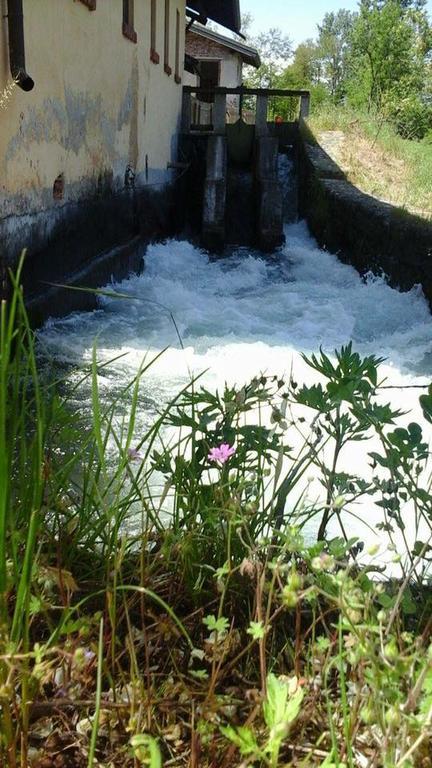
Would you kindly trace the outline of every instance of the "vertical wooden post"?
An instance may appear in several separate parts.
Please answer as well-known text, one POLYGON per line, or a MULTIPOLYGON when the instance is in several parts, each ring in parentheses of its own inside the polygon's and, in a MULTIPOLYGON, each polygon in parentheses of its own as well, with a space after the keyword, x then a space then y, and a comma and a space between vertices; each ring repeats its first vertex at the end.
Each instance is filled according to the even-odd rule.
POLYGON ((301 96, 300 109, 300 117, 304 118, 308 117, 310 109, 310 95, 309 93, 301 96))
POLYGON ((218 134, 225 134, 226 128, 226 93, 216 93, 215 98, 213 112, 213 124, 214 132, 218 134))
POLYGON ((265 94, 257 96, 256 108, 255 127, 255 133, 257 137, 264 136, 268 134, 267 114, 268 106, 268 96, 265 94))
POLYGON ((182 116, 181 120, 182 128, 183 132, 188 133, 190 132, 191 124, 191 94, 187 92, 183 91, 182 106, 182 116))

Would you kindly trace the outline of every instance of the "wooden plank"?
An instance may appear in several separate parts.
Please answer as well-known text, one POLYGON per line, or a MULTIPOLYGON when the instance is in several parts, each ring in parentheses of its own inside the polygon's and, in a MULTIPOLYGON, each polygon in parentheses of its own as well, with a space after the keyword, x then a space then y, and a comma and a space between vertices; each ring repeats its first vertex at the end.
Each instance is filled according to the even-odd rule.
POLYGON ((267 112, 268 110, 268 96, 265 94, 260 94, 257 98, 256 112, 255 121, 255 126, 256 136, 264 136, 268 134, 267 112))
POLYGON ((300 111, 300 115, 303 119, 304 118, 309 116, 310 106, 310 98, 309 93, 307 96, 303 95, 301 96, 300 111))
POLYGON ((213 120, 214 132, 217 134, 225 134, 226 118, 226 96, 223 92, 215 94, 215 98, 213 110, 213 120))
POLYGON ((182 111, 181 123, 182 125, 182 130, 187 133, 190 131, 191 123, 191 94, 186 92, 183 88, 182 111))
POLYGON ((220 94, 230 95, 228 94, 239 95, 267 96, 290 97, 294 96, 303 97, 310 96, 310 91, 306 90, 269 89, 261 88, 254 88, 238 87, 234 88, 224 87, 217 87, 208 90, 200 88, 196 86, 183 86, 183 92, 187 94, 207 95, 212 94, 216 95, 220 94))

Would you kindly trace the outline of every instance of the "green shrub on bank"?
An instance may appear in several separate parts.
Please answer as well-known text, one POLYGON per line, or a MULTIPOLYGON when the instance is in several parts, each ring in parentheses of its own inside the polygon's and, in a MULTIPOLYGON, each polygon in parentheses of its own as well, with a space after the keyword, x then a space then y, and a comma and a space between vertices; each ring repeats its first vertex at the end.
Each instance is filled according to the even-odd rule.
MULTIPOLYGON (((118 401, 104 407, 99 396, 97 351, 87 373, 92 383, 92 423, 87 423, 39 372, 17 280, 13 300, 2 308, 0 376, 0 622, 0 756, 2 766, 64 766, 211 765, 289 765, 356 766, 368 761, 379 768, 425 766, 432 734, 432 670, 429 577, 432 516, 428 445, 421 424, 406 422, 384 399, 378 358, 359 356, 349 344, 331 358, 323 353, 305 359, 315 380, 311 385, 261 374, 245 385, 214 393, 193 382, 165 407, 146 434, 135 435, 142 379, 150 364, 146 362, 121 397, 129 403, 128 417, 118 424, 118 401), (362 566, 361 542, 350 534, 350 523, 359 512, 373 530, 379 510, 385 543, 372 545, 362 566), (360 460, 348 469, 344 458, 353 445, 362 447, 366 475, 360 472, 360 460), (398 578, 389 578, 382 558, 386 555, 400 569, 398 578)), ((432 388, 420 396, 425 423, 432 421, 432 388)))
POLYGON ((393 102, 390 100, 385 107, 390 120, 393 121, 397 132, 402 138, 410 140, 422 140, 432 128, 432 108, 428 105, 422 102, 420 98, 413 95, 393 102))

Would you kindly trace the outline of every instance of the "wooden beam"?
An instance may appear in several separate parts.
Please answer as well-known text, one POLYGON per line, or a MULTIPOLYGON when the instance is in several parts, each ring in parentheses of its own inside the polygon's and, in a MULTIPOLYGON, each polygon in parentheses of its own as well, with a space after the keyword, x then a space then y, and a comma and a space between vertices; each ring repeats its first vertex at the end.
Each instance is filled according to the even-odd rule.
POLYGON ((222 93, 215 94, 215 99, 213 111, 213 120, 214 132, 217 134, 224 134, 226 129, 226 95, 222 93))
POLYGON ((191 94, 185 91, 183 87, 182 112, 181 123, 183 132, 189 133, 191 126, 191 94))
POLYGON ((183 92, 187 94, 207 95, 211 94, 218 95, 227 95, 231 94, 236 95, 268 96, 289 97, 295 96, 300 97, 306 97, 310 96, 310 91, 306 90, 269 89, 263 88, 254 88, 238 87, 234 88, 226 87, 216 87, 212 89, 203 89, 196 86, 183 86, 183 92))
POLYGON ((256 136, 264 136, 268 134, 267 112, 268 110, 268 96, 265 94, 260 94, 257 98, 256 110, 255 123, 255 128, 256 136))

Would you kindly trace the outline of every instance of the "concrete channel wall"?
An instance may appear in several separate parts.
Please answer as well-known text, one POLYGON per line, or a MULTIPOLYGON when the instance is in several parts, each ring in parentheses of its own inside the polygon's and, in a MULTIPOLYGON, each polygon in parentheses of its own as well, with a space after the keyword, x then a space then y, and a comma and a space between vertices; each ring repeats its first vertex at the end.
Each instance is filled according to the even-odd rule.
MULTIPOLYGON (((63 316, 73 311, 94 309, 97 305, 97 297, 94 293, 61 287, 65 282, 69 286, 96 288, 105 286, 112 279, 118 281, 127 277, 132 273, 139 273, 144 267, 144 254, 147 243, 175 235, 178 228, 177 188, 175 184, 163 184, 158 187, 147 189, 132 189, 127 193, 116 196, 107 195, 76 206, 74 210, 68 209, 68 218, 61 217, 57 226, 48 228, 44 246, 35 258, 27 257, 23 278, 23 284, 27 309, 32 325, 37 328, 50 316, 63 316)), ((23 247, 32 242, 32 231, 33 221, 29 220, 28 238, 21 241, 23 247)))
POLYGON ((299 214, 306 218, 313 234, 321 246, 335 253, 363 273, 371 270, 378 274, 384 272, 392 285, 406 291, 416 284, 421 284, 428 300, 432 307, 432 223, 364 193, 349 182, 341 169, 316 142, 305 121, 301 120, 299 127, 299 214))

